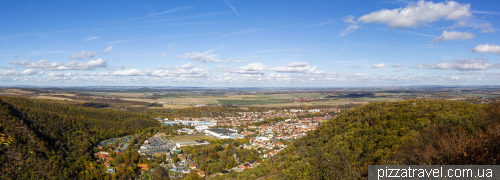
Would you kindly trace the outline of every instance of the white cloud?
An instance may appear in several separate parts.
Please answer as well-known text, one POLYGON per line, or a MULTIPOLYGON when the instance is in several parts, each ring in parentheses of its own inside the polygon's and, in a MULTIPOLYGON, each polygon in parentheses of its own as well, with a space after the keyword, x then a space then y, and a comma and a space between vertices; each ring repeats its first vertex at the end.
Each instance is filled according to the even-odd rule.
POLYGON ((37 75, 45 73, 43 72, 45 71, 40 71, 32 69, 27 69, 23 71, 9 70, 0 71, 0 76, 16 76, 33 75, 37 75))
MULTIPOLYGON (((26 62, 23 64, 17 64, 20 65, 24 65, 25 68, 39 68, 45 70, 94 70, 97 68, 106 68, 107 66, 107 61, 101 58, 95 60, 91 60, 87 62, 79 62, 73 61, 68 63, 52 62, 52 63, 48 60, 41 60, 37 62, 33 62, 31 63, 26 62)), ((10 64, 17 62, 15 61, 10 64)))
POLYGON ((316 66, 311 67, 308 63, 304 62, 296 62, 288 64, 288 65, 270 68, 271 67, 266 66, 262 63, 258 62, 260 63, 252 63, 245 66, 243 66, 236 68, 230 68, 229 66, 221 65, 217 66, 216 69, 220 69, 221 71, 226 72, 241 74, 261 74, 261 75, 265 74, 265 71, 273 71, 279 73, 293 73, 316 74, 323 74, 326 72, 322 71, 318 71, 316 66))
POLYGON ((407 71, 405 69, 397 69, 396 72, 398 72, 407 71))
POLYGON ((453 26, 456 27, 454 26, 463 27, 470 25, 465 21, 460 21, 458 22, 453 26))
POLYGON ((174 70, 170 71, 166 70, 145 70, 131 69, 127 69, 120 71, 110 72, 106 72, 94 73, 86 74, 84 75, 91 76, 140 76, 163 77, 206 77, 210 74, 210 70, 209 69, 204 67, 205 66, 199 66, 201 67, 194 68, 190 68, 186 67, 182 68, 178 68, 174 70))
POLYGON ((20 65, 26 65, 28 63, 28 59, 25 60, 17 61, 18 60, 10 62, 9 63, 9 64, 20 65))
POLYGON ((392 67, 396 67, 394 68, 405 66, 401 63, 397 63, 399 64, 392 65, 392 67))
POLYGON ((482 73, 478 72, 471 72, 469 73, 457 73, 455 74, 464 75, 479 75, 482 73))
POLYGON ((468 71, 475 70, 496 69, 500 68, 500 63, 494 64, 489 63, 488 61, 481 58, 476 59, 469 60, 469 59, 460 60, 456 60, 452 63, 446 62, 441 62, 433 65, 429 65, 425 63, 418 65, 413 66, 412 68, 425 69, 430 69, 451 70, 468 71))
POLYGON ((94 36, 87 36, 87 38, 83 40, 85 41, 89 41, 94 40, 102 37, 94 36))
POLYGON ((239 60, 233 60, 233 58, 231 57, 225 62, 226 64, 233 63, 246 63, 249 61, 239 60))
POLYGON ((490 23, 480 23, 482 24, 478 24, 474 25, 474 28, 478 29, 478 28, 482 30, 479 32, 484 33, 491 33, 495 32, 495 28, 494 30, 490 23))
POLYGON ((380 10, 363 16, 358 19, 361 21, 367 23, 378 23, 385 24, 392 28, 397 28, 416 27, 421 24, 431 23, 439 20, 443 18, 446 20, 457 20, 466 18, 472 16, 470 9, 470 4, 461 4, 454 1, 449 1, 437 3, 431 2, 433 1, 427 2, 421 0, 416 3, 411 2, 404 8, 399 8, 391 10, 385 9, 380 10))
POLYGON ((467 40, 475 38, 475 35, 471 33, 466 32, 450 31, 443 31, 443 33, 442 35, 435 38, 432 42, 440 42, 445 41, 458 40, 462 41, 463 40, 467 40))
POLYGON ((159 55, 162 56, 166 56, 166 51, 164 51, 159 55))
POLYGON ((232 71, 233 73, 244 74, 264 74, 264 71, 268 70, 268 67, 264 65, 265 64, 258 62, 260 63, 253 63, 249 64, 246 66, 239 67, 232 71))
POLYGON ((109 47, 102 51, 101 54, 106 54, 112 50, 113 48, 113 46, 109 46, 109 47))
POLYGON ((177 66, 169 66, 161 67, 161 66, 158 68, 163 69, 190 69, 194 68, 195 65, 191 63, 186 63, 188 64, 183 64, 183 65, 179 67, 177 66))
POLYGON ((216 63, 220 63, 223 61, 221 60, 220 60, 218 55, 211 54, 209 54, 215 50, 211 49, 202 53, 198 52, 186 53, 185 55, 181 55, 177 56, 176 57, 180 59, 184 58, 189 59, 200 62, 204 63, 211 62, 216 63))
POLYGON ((495 29, 491 28, 487 28, 489 29, 481 29, 481 31, 479 32, 484 33, 491 33, 495 32, 495 29))
POLYGON ((351 25, 344 29, 342 29, 342 32, 338 35, 340 36, 344 36, 357 30, 360 26, 359 26, 355 24, 351 24, 351 25))
POLYGON ((500 53, 500 47, 499 45, 489 44, 480 44, 476 46, 472 51, 472 52, 483 53, 500 53))
POLYGON ((220 65, 215 68, 218 69, 219 69, 223 71, 223 72, 227 72, 241 74, 265 74, 265 71, 269 70, 269 67, 265 66, 264 64, 259 62, 260 63, 252 63, 245 66, 243 66, 236 68, 231 68, 227 66, 220 65))
POLYGON ((480 23, 482 24, 472 23, 472 24, 466 21, 460 21, 456 23, 450 28, 453 29, 457 27, 472 27, 476 29, 481 29, 480 33, 491 33, 495 32, 495 30, 491 25, 490 23, 480 23))
POLYGON ((293 62, 295 63, 291 63, 285 66, 275 67, 277 68, 271 68, 270 70, 278 72, 287 73, 297 73, 316 74, 322 74, 326 72, 322 71, 317 71, 317 67, 316 66, 312 66, 312 67, 306 62, 293 62))
POLYGON ((171 49, 169 50, 174 50, 175 49, 174 44, 171 44, 171 43, 166 47, 169 48, 171 49))
POLYGON ((376 68, 384 68, 389 67, 387 65, 383 63, 378 63, 380 64, 375 64, 371 67, 376 68))
POLYGON ((74 73, 69 73, 63 74, 65 73, 59 73, 53 72, 51 73, 47 76, 52 77, 72 77, 78 75, 74 73))
POLYGON ((142 57, 152 57, 152 55, 151 54, 147 54, 142 57))
POLYGON ((351 66, 351 69, 361 68, 363 66, 357 65, 355 66, 351 66))
POLYGON ((82 60, 88 58, 93 58, 95 54, 94 52, 86 51, 82 51, 80 52, 75 54, 70 57, 72 59, 77 59, 82 60))
POLYGON ((343 22, 348 23, 354 23, 354 18, 356 18, 352 15, 349 15, 347 16, 343 18, 342 17, 343 22))

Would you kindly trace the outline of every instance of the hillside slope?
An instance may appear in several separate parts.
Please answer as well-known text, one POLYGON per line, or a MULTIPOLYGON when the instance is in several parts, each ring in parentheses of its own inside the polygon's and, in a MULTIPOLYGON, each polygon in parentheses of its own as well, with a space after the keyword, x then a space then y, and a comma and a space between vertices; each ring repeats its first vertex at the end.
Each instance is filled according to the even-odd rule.
POLYGON ((109 138, 138 133, 147 128, 159 126, 159 122, 144 116, 120 111, 89 108, 74 104, 66 104, 59 102, 43 100, 34 100, 17 97, 0 97, 0 133, 11 139, 9 143, 0 145, 0 179, 102 179, 107 176, 111 179, 111 176, 98 169, 92 155, 93 147, 97 142, 109 138))
POLYGON ((411 105, 409 101, 372 103, 353 109, 322 125, 318 129, 299 139, 277 155, 267 160, 262 164, 239 175, 239 179, 366 179, 368 165, 383 164, 498 164, 497 159, 500 159, 500 153, 497 146, 500 138, 500 104, 480 105, 459 102, 436 100, 418 100, 415 106, 411 105))

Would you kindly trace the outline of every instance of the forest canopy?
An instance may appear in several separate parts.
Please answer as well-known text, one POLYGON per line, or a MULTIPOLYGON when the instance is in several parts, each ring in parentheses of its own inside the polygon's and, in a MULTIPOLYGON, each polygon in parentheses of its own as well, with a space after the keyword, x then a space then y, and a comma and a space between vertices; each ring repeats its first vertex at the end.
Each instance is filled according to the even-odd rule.
POLYGON ((148 128, 161 126, 158 122, 150 117, 139 114, 115 110, 98 109, 83 106, 78 104, 44 100, 36 100, 19 97, 0 97, 0 131, 2 135, 9 138, 12 142, 0 145, 0 179, 111 179, 110 175, 101 170, 93 159, 93 148, 98 141, 132 134, 139 134, 148 128))
POLYGON ((239 175, 239 179, 255 179, 261 177, 276 179, 299 179, 309 177, 313 179, 360 179, 366 177, 368 165, 394 164, 416 165, 453 164, 473 165, 478 164, 498 164, 497 159, 500 159, 500 152, 495 144, 499 144, 500 134, 500 104, 478 105, 462 102, 435 100, 417 100, 415 106, 409 101, 371 103, 346 112, 331 120, 296 141, 276 156, 266 160, 260 165, 239 175))

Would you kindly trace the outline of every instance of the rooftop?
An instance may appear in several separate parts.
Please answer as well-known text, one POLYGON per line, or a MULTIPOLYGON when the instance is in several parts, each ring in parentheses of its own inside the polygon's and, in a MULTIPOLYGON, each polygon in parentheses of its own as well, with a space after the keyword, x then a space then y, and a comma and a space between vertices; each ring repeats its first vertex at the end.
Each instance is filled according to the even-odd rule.
POLYGON ((227 129, 215 128, 209 128, 211 129, 206 129, 206 131, 209 130, 207 131, 211 131, 215 133, 222 134, 231 134, 236 132, 232 131, 231 131, 227 129))

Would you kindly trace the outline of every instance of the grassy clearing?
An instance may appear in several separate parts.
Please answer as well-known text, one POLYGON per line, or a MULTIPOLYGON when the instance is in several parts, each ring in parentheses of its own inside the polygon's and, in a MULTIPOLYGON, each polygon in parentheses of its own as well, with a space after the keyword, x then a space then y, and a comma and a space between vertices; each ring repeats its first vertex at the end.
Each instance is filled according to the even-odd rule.
POLYGON ((185 136, 181 136, 169 137, 165 137, 172 140, 176 142, 188 142, 198 140, 215 140, 217 139, 211 136, 203 135, 198 135, 192 136, 189 135, 185 136))

